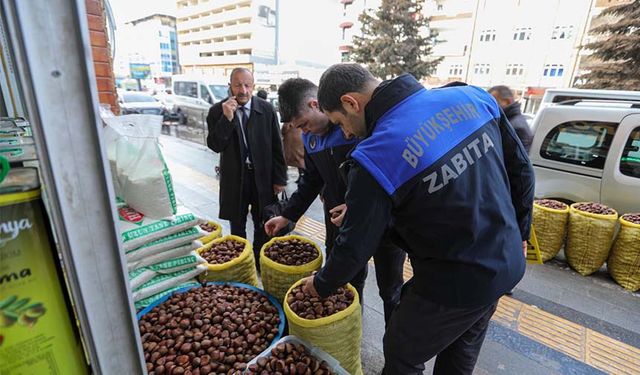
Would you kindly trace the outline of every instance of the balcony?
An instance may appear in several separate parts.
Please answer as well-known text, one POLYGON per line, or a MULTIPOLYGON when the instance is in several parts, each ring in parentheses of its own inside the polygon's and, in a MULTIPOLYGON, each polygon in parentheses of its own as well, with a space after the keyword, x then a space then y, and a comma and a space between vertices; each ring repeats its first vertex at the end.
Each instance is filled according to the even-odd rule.
POLYGON ((206 40, 216 39, 243 34, 251 34, 253 27, 249 24, 241 24, 225 27, 215 28, 182 34, 178 34, 178 42, 182 44, 196 42, 202 42, 206 40))
POLYGON ((191 19, 184 21, 178 21, 176 24, 176 28, 178 32, 195 28, 205 27, 241 19, 251 19, 252 15, 251 8, 239 8, 234 10, 211 14, 212 13, 206 13, 208 14, 195 19, 191 19))
POLYGON ((348 5, 352 4, 355 1, 353 0, 341 0, 341 2, 340 0, 341 4, 348 5))

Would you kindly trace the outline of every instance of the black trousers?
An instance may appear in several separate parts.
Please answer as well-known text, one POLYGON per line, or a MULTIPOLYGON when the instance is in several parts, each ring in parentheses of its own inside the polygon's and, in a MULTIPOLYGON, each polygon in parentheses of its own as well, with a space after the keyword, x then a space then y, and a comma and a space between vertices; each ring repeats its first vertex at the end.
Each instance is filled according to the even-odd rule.
POLYGON ((254 173, 245 166, 245 176, 242 188, 242 198, 240 215, 241 219, 237 221, 230 221, 231 234, 241 237, 246 238, 246 230, 247 216, 250 209, 254 226, 253 252, 254 252, 256 267, 260 272, 259 258, 259 254, 262 247, 268 238, 265 232, 262 223, 262 213, 260 209, 257 188, 254 173))
POLYGON ((387 234, 382 239, 378 248, 374 256, 374 262, 379 295, 383 302, 385 325, 388 326, 392 314, 399 303, 401 298, 401 293, 404 282, 403 273, 404 264, 407 256, 406 252, 394 244, 387 234))
MULTIPOLYGON (((406 257, 406 253, 400 248, 393 244, 388 235, 385 235, 381 241, 379 247, 374 256, 375 271, 379 294, 383 302, 384 310, 385 324, 388 324, 392 313, 400 301, 402 287, 404 283, 403 274, 403 267, 406 257)), ((331 223, 330 215, 326 206, 325 208, 325 218, 326 236, 325 245, 328 257, 333 246, 340 229, 331 223)), ((368 272, 368 264, 363 269, 358 272, 350 282, 358 292, 362 306, 363 304, 363 291, 368 272)))
POLYGON ((433 374, 472 374, 491 318, 497 306, 497 300, 486 306, 475 308, 456 308, 448 307, 432 302, 413 292, 406 284, 400 303, 393 315, 384 337, 385 375, 399 375, 422 374, 425 368, 424 363, 437 355, 433 374))

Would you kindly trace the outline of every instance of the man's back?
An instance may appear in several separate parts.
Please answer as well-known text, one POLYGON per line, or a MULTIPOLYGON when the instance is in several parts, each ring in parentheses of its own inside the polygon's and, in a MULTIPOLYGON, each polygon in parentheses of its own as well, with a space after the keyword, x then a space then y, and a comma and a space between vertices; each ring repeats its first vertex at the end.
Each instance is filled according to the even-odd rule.
MULTIPOLYGON (((522 236, 528 235, 528 229, 521 230, 511 197, 510 158, 515 154, 527 164, 528 160, 505 123, 501 125, 499 107, 484 90, 468 86, 427 91, 419 88, 406 98, 398 98, 392 109, 371 118, 377 123, 372 135, 359 144, 353 154, 354 159, 370 174, 393 200, 394 228, 403 240, 410 255, 415 273, 415 290, 440 303, 452 306, 477 306, 495 299, 518 282, 524 273, 524 260, 521 250, 522 236)), ((375 93, 367 108, 378 105, 385 100, 384 90, 375 93)))

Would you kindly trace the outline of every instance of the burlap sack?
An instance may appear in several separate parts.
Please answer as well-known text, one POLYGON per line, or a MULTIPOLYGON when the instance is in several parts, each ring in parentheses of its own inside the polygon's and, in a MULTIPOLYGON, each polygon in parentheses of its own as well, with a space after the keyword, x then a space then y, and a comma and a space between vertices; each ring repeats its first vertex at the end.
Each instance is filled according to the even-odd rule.
MULTIPOLYGON (((344 310, 330 316, 312 320, 302 318, 293 312, 286 301, 286 296, 283 305, 289 326, 289 333, 298 337, 323 350, 340 362, 340 366, 353 375, 363 375, 360 352, 362 333, 362 326, 361 311, 358 292, 348 283, 347 287, 354 293, 354 302, 344 310)), ((298 281, 288 290, 287 295, 302 282, 298 281)))
POLYGON ((255 265, 255 259, 250 242, 243 238, 232 235, 228 235, 214 240, 196 250, 197 254, 201 254, 215 245, 226 240, 233 240, 241 242, 245 244, 244 249, 240 256, 228 262, 221 264, 206 264, 207 270, 199 276, 201 281, 206 282, 216 281, 217 282, 236 282, 251 285, 257 287, 258 285, 257 273, 255 265))
POLYGON ((594 214, 574 209, 578 203, 573 203, 570 208, 569 226, 566 246, 565 251, 569 265, 581 275, 586 276, 598 270, 606 261, 610 251, 613 240, 617 219, 617 213, 609 215, 594 214))
POLYGON ((626 289, 634 292, 640 289, 640 224, 635 224, 626 220, 622 216, 619 220, 621 228, 616 239, 607 263, 608 271, 617 283, 626 289))
POLYGON ((556 256, 564 244, 567 231, 567 224, 569 217, 569 207, 563 210, 554 209, 542 206, 534 202, 533 209, 533 225, 535 229, 538 243, 543 262, 550 260, 556 256))
POLYGON ((317 245, 312 241, 307 238, 295 235, 290 235, 286 236, 273 238, 262 247, 260 254, 261 277, 262 279, 263 289, 272 295, 282 303, 287 292, 291 286, 299 280, 305 277, 310 276, 312 272, 318 270, 322 265, 322 253, 317 245), (270 259, 265 254, 265 250, 269 248, 273 243, 285 241, 295 239, 314 245, 318 253, 318 257, 312 261, 304 265, 296 266, 285 265, 277 263, 270 259))

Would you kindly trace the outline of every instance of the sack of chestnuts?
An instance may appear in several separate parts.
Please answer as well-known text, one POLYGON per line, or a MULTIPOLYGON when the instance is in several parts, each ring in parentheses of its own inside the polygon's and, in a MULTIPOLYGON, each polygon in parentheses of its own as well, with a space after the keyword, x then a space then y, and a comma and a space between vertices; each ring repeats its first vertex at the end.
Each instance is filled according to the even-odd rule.
POLYGON ((267 350, 251 361, 248 365, 245 374, 254 375, 266 373, 272 374, 279 373, 286 375, 347 375, 348 373, 339 365, 338 361, 325 352, 318 348, 314 347, 295 336, 286 336, 278 341, 272 348, 267 350))
POLYGON ((640 290, 640 272, 638 272, 638 259, 640 259, 640 219, 640 213, 629 213, 621 216, 619 220, 620 224, 620 230, 616 238, 607 262, 607 269, 616 282, 627 290, 634 292, 640 290))
POLYGON ((289 333, 296 336, 312 345, 321 349, 336 359, 345 370, 351 374, 362 374, 360 353, 362 329, 361 312, 359 297, 355 289, 349 284, 338 289, 334 294, 324 298, 316 298, 309 295, 302 290, 302 280, 299 280, 290 288, 285 297, 284 309, 289 326, 289 333))
POLYGON ((569 219, 569 206, 562 202, 550 199, 540 199, 534 201, 533 210, 533 224, 543 262, 554 258, 559 252, 564 244, 566 236, 568 219, 569 219))
POLYGON ((280 301, 284 301, 284 296, 289 288, 297 281, 309 275, 320 268, 322 264, 322 254, 318 246, 312 241, 304 237, 295 235, 273 238, 262 247, 260 254, 260 258, 262 282, 265 290, 280 301))
POLYGON ((203 375, 208 374, 241 374, 247 368, 247 363, 270 346, 272 342, 280 336, 284 327, 281 320, 279 308, 264 295, 253 289, 221 284, 197 287, 182 293, 178 293, 153 308, 139 319, 139 325, 148 375, 181 374, 203 375))
POLYGON ((200 226, 198 227, 208 234, 200 238, 195 241, 196 246, 200 247, 205 245, 217 238, 221 237, 222 229, 221 225, 213 221, 208 220, 206 223, 198 225, 200 226))
POLYGON ((225 282, 237 282, 257 286, 257 274, 255 266, 255 260, 250 242, 243 238, 237 236, 229 235, 214 240, 196 250, 199 255, 207 261, 207 271, 199 276, 202 282, 214 281, 225 282))
POLYGON ((565 247, 565 252, 569 265, 579 273, 584 276, 588 275, 598 270, 608 258, 614 235, 617 222, 617 212, 613 209, 603 204, 592 202, 581 202, 572 204, 570 208, 569 226, 568 230, 567 243, 565 247))

